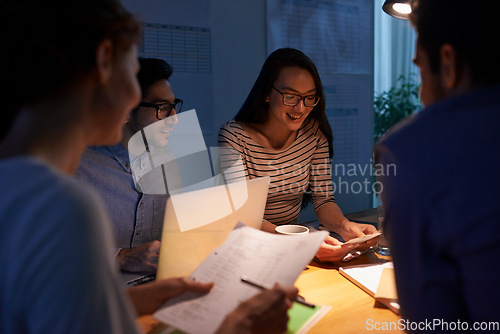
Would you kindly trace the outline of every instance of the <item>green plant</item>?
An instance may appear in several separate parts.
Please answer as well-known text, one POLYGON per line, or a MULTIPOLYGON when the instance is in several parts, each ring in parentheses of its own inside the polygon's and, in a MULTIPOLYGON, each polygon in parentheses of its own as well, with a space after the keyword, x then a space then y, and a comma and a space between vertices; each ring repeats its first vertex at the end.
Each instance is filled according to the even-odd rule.
POLYGON ((375 116, 374 121, 375 125, 374 134, 375 143, 385 134, 388 129, 401 120, 422 108, 419 98, 419 88, 420 84, 414 79, 415 75, 411 75, 408 79, 403 76, 398 77, 397 81, 397 85, 382 93, 376 96, 374 100, 374 108, 375 116))

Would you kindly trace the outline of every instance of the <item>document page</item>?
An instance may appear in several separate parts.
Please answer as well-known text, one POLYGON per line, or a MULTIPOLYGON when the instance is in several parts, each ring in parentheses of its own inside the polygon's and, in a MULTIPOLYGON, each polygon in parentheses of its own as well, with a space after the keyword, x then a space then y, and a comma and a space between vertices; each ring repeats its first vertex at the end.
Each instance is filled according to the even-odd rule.
POLYGON ((380 264, 356 265, 352 266, 342 267, 339 268, 339 273, 351 281, 363 290, 373 297, 374 296, 380 281, 384 268, 393 268, 393 262, 388 262, 380 264))
POLYGON ((198 294, 188 293, 172 299, 153 315, 158 320, 180 330, 191 333, 211 333, 215 332, 226 316, 241 302, 260 292, 259 289, 241 282, 241 277, 245 276, 265 287, 272 287, 276 282, 285 285, 292 285, 296 279, 313 257, 329 232, 324 231, 294 236, 272 234, 255 229, 239 223, 221 246, 214 250, 200 266, 190 276, 200 282, 215 282, 213 289, 207 294, 200 297, 198 294))

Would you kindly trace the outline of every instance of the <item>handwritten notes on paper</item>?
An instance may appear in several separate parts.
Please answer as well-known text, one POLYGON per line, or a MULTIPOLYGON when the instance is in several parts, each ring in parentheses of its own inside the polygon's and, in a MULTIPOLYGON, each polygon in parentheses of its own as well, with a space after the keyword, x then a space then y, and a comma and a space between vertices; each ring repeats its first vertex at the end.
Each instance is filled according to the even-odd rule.
POLYGON ((259 289, 245 284, 240 281, 241 276, 246 276, 266 286, 273 286, 276 282, 285 285, 292 285, 304 268, 311 260, 328 233, 325 231, 293 236, 271 234, 254 229, 239 223, 231 233, 225 242, 210 254, 207 258, 193 273, 190 277, 203 282, 214 282, 215 286, 207 295, 185 294, 169 301, 158 311, 154 314, 155 318, 176 328, 189 333, 214 333, 226 316, 230 312, 241 302, 258 293, 259 289))

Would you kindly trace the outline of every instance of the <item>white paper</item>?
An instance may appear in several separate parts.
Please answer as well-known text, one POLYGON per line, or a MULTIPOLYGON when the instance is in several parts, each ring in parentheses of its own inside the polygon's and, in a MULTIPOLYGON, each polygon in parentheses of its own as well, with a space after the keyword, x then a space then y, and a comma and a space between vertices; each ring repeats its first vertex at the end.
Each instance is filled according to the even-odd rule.
POLYGON ((277 235, 268 233, 254 229, 239 223, 230 234, 225 243, 212 252, 207 258, 190 276, 200 282, 214 282, 215 285, 209 294, 199 297, 195 294, 188 293, 169 301, 158 311, 153 315, 156 319, 188 333, 211 333, 215 332, 225 317, 229 313, 241 302, 256 294, 261 290, 241 282, 241 277, 245 276, 265 286, 273 286, 276 282, 285 285, 292 285, 304 268, 311 260, 329 232, 324 231, 295 236, 277 235))
POLYGON ((340 273, 344 272, 358 283, 363 286, 365 291, 373 297, 378 287, 382 273, 384 268, 393 268, 393 262, 385 262, 387 263, 379 264, 362 265, 347 267, 340 267, 339 269, 340 273), (370 291, 366 291, 367 288, 370 291))
POLYGON ((361 243, 365 242, 374 238, 382 234, 381 232, 377 232, 372 234, 371 234, 356 238, 348 240, 343 244, 348 244, 361 243))

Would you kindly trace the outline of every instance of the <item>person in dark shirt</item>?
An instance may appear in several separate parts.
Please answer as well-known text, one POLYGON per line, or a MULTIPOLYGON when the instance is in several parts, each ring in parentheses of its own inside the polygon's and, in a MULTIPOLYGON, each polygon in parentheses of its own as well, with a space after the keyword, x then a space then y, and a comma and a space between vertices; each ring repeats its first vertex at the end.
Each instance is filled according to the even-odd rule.
POLYGON ((447 332, 457 329, 496 331, 483 322, 500 321, 500 295, 498 270, 495 264, 500 257, 500 218, 498 211, 500 200, 500 63, 492 42, 498 40, 500 1, 484 1, 480 3, 462 0, 413 0, 410 19, 417 32, 415 63, 421 70, 421 100, 426 108, 395 126, 375 147, 376 164, 396 164, 395 175, 384 175, 379 178, 383 185, 382 201, 386 211, 385 229, 393 255, 398 293, 403 317, 416 324, 432 323, 432 326, 418 328, 419 333, 428 331, 447 332))

